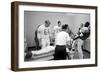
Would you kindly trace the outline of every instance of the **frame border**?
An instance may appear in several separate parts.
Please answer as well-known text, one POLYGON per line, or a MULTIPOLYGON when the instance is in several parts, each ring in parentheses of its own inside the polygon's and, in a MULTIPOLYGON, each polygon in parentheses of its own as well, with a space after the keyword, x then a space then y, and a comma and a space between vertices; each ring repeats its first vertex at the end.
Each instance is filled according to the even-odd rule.
POLYGON ((98 42, 97 44, 98 41, 97 32, 98 34, 97 29, 98 31, 97 26, 98 28, 97 21, 97 14, 98 10, 97 6, 91 6, 79 5, 75 5, 63 4, 59 4, 47 3, 43 3, 29 2, 25 2, 15 1, 11 3, 11 70, 16 71, 22 71, 37 70, 41 70, 54 69, 69 68, 73 68, 88 67, 93 67, 98 65, 98 61, 97 57, 98 57, 97 53, 98 49, 97 51, 98 42), (18 36, 19 30, 18 32, 19 27, 18 29, 19 26, 18 21, 19 23, 18 18, 19 13, 18 15, 19 8, 17 7, 20 5, 30 5, 41 6, 56 7, 61 7, 65 8, 63 7, 67 8, 65 7, 71 8, 75 8, 90 9, 95 9, 95 64, 91 64, 77 65, 73 65, 67 66, 69 65, 65 66, 67 65, 61 66, 57 66, 47 67, 43 67, 29 68, 19 68, 18 65, 19 67, 18 58, 19 60, 18 56, 19 52, 17 51, 19 50, 18 47, 18 41, 19 43, 18 38, 19 40, 18 36))

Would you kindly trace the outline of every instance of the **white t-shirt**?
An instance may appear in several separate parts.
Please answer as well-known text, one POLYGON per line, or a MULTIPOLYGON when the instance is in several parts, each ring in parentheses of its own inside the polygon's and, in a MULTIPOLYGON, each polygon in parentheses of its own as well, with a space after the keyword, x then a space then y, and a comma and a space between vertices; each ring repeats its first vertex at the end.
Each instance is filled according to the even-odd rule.
POLYGON ((55 41, 56 46, 57 45, 66 45, 69 40, 70 42, 71 37, 70 39, 69 34, 64 31, 59 32, 56 36, 55 41))
POLYGON ((40 25, 37 31, 38 31, 38 35, 37 33, 38 37, 38 39, 43 38, 41 39, 45 38, 43 39, 48 38, 49 38, 50 34, 50 28, 49 27, 45 27, 45 25, 40 25))
POLYGON ((57 26, 54 26, 54 30, 53 28, 54 32, 55 37, 56 36, 58 32, 59 33, 61 31, 61 27, 57 26))

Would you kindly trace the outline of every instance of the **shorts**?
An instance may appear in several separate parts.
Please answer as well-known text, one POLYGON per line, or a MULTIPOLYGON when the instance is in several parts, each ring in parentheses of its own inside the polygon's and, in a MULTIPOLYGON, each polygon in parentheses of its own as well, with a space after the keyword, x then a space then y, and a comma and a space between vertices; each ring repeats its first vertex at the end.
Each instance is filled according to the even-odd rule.
POLYGON ((56 45, 55 49, 54 60, 65 60, 66 58, 66 46, 62 45, 64 46, 56 45))

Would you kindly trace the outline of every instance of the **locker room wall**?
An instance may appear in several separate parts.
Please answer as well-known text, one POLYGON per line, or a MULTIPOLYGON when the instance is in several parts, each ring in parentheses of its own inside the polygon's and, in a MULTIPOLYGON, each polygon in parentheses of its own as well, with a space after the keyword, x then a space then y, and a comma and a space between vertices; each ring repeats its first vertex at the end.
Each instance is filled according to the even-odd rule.
POLYGON ((39 12, 25 11, 24 14, 24 24, 25 22, 24 27, 24 35, 27 40, 28 46, 30 47, 35 45, 34 36, 36 35, 34 33, 38 25, 44 24, 45 19, 46 20, 50 20, 51 24, 50 26, 52 31, 52 27, 56 25, 57 25, 57 21, 59 21, 60 20, 62 24, 69 24, 69 26, 73 33, 76 34, 81 23, 85 23, 86 21, 90 21, 90 15, 88 14, 78 14, 64 13, 57 13, 51 12, 53 13, 45 12, 39 12))

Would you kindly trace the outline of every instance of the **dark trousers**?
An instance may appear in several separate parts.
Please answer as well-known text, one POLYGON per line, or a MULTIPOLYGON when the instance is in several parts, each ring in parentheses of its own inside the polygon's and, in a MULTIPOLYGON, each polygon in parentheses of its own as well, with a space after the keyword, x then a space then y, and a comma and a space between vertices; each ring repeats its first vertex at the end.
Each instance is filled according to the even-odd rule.
POLYGON ((62 45, 64 46, 56 45, 55 49, 54 60, 65 60, 66 58, 66 46, 62 45))

